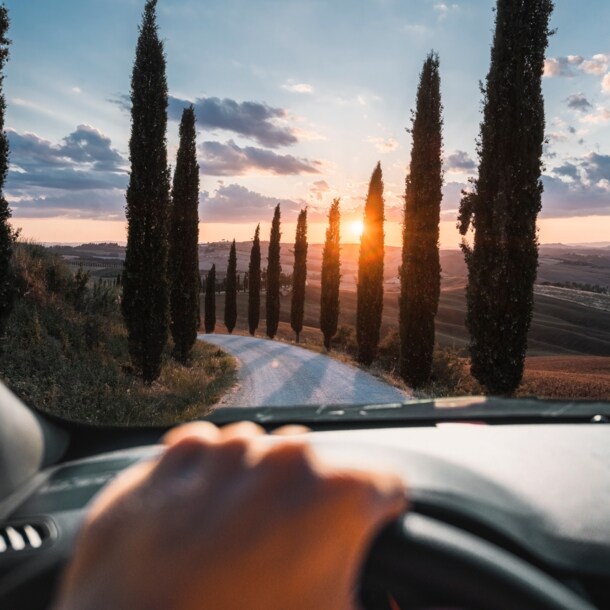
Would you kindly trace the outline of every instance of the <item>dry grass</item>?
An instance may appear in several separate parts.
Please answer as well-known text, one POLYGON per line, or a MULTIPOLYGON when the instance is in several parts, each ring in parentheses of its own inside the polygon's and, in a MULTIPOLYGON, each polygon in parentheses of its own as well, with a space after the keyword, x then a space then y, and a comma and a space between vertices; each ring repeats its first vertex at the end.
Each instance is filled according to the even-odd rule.
POLYGON ((524 380, 518 392, 520 396, 535 396, 551 398, 595 399, 606 400, 610 397, 610 357, 564 356, 532 357, 527 359, 524 380))

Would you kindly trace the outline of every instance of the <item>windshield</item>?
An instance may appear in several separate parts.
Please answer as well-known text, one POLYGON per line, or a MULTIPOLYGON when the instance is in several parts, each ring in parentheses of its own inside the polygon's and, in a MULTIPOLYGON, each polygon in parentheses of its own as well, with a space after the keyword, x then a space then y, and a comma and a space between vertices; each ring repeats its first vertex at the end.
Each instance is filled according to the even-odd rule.
POLYGON ((524 17, 504 2, 359 0, 353 2, 129 0, 30 2, 6 0, 1 32, 4 139, 0 143, 0 167, 7 167, 0 225, 0 378, 29 405, 58 417, 94 423, 166 425, 204 416, 217 408, 314 405, 396 404, 415 399, 488 394, 515 397, 607 399, 610 393, 610 57, 606 40, 610 9, 604 1, 540 3, 540 10, 524 17))

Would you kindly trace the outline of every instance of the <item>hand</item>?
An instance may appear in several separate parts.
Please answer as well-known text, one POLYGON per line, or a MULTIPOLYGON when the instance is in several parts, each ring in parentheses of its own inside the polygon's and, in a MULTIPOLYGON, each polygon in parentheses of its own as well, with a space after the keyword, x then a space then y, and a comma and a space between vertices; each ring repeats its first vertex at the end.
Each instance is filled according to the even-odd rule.
POLYGON ((219 429, 209 423, 199 422, 173 429, 164 440, 168 448, 158 461, 133 466, 103 491, 91 509, 60 592, 56 610, 245 610, 347 610, 357 607, 353 595, 362 563, 371 540, 384 523, 406 509, 405 490, 397 476, 336 469, 322 463, 293 427, 280 431, 286 436, 271 443, 263 441, 263 430, 254 424, 242 423, 219 429))

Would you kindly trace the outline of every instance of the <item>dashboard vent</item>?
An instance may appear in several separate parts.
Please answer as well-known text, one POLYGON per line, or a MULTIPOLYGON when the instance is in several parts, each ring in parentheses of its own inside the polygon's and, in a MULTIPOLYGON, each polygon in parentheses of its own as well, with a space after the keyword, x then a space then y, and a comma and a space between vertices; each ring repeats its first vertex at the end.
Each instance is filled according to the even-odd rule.
POLYGON ((42 547, 45 542, 50 539, 50 531, 46 524, 41 523, 23 523, 7 524, 0 527, 0 554, 30 550, 34 550, 42 547))

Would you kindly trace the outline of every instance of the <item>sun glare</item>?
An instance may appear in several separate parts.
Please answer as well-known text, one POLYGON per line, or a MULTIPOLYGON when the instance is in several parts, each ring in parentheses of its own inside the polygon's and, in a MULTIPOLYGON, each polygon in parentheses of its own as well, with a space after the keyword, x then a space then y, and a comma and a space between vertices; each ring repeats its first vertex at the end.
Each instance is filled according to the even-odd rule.
POLYGON ((361 220, 355 220, 350 223, 350 233, 355 237, 360 238, 363 232, 364 228, 363 221, 361 220))

